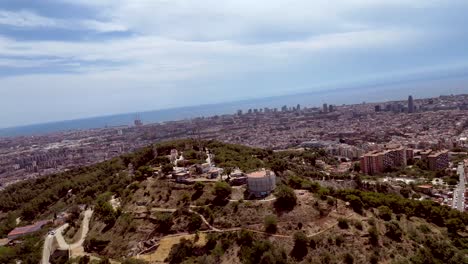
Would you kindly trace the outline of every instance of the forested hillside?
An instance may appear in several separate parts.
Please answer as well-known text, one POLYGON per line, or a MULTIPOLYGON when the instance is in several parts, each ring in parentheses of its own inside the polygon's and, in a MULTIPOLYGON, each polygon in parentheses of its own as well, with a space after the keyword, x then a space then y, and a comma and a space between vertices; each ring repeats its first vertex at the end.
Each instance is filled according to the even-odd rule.
MULTIPOLYGON (((156 144, 126 155, 92 166, 22 182, 10 186, 0 193, 0 236, 3 237, 16 226, 16 219, 20 217, 22 225, 38 220, 53 218, 56 214, 82 204, 93 207, 95 212, 91 222, 91 231, 85 242, 85 248, 88 253, 121 261, 134 259, 136 255, 151 256, 160 254, 156 247, 171 237, 181 237, 181 243, 175 243, 165 260, 172 263, 386 263, 467 263, 468 245, 467 233, 468 215, 427 200, 422 201, 405 198, 387 186, 375 186, 375 191, 364 185, 358 176, 325 174, 317 163, 317 159, 330 164, 336 161, 322 150, 316 149, 276 152, 213 141, 179 140, 156 144), (244 186, 231 186, 222 180, 206 180, 191 184, 181 184, 167 177, 172 168, 168 157, 173 149, 183 152, 185 159, 180 165, 190 168, 205 162, 207 150, 214 155, 214 163, 229 173, 237 167, 245 173, 267 167, 276 173, 278 184, 273 195, 265 200, 250 199, 244 186), (112 197, 119 199, 120 207, 116 210, 110 202, 112 197), (186 233, 194 235, 189 239, 185 239, 186 233)), ((0 263, 10 263, 22 258, 28 263, 39 254, 44 232, 39 232, 21 246, 0 247, 0 263)))

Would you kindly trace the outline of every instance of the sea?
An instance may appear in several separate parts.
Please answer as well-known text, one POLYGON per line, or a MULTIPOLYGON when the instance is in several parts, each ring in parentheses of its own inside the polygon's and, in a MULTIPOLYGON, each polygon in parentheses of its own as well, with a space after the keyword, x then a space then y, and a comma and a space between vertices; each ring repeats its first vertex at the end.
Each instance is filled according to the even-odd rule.
POLYGON ((377 83, 370 85, 358 85, 353 87, 335 88, 310 92, 305 91, 300 93, 230 102, 165 109, 135 113, 129 113, 70 120, 40 124, 36 124, 0 129, 0 137, 25 136, 30 136, 62 131, 101 128, 113 126, 127 126, 132 125, 137 114, 144 124, 187 119, 198 117, 237 113, 237 109, 245 111, 256 108, 280 108, 284 105, 291 106, 301 105, 303 107, 320 107, 324 103, 335 105, 364 103, 365 102, 380 102, 406 100, 410 94, 416 99, 421 98, 436 97, 441 95, 462 94, 468 94, 468 74, 460 77, 441 78, 422 81, 418 80, 413 81, 377 83))

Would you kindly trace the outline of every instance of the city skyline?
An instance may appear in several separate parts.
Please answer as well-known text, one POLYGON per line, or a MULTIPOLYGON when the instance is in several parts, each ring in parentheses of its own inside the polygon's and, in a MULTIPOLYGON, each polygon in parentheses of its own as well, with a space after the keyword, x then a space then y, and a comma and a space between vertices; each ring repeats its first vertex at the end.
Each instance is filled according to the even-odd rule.
POLYGON ((336 4, 325 1, 295 1, 286 5, 282 3, 234 1, 221 4, 210 1, 187 2, 183 1, 74 1, 64 0, 48 1, 6 0, 0 4, 0 64, 1 73, 0 127, 4 127, 122 113, 242 100, 355 86, 417 79, 426 80, 436 77, 465 73, 467 68, 466 35, 466 13, 468 6, 464 1, 370 1, 354 0, 336 4))

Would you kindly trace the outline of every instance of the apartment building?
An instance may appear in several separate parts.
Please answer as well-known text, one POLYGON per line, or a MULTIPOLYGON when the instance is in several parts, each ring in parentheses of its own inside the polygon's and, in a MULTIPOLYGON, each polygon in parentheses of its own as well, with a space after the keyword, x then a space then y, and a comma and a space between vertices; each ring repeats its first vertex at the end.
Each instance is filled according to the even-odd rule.
POLYGON ((361 168, 362 172, 366 174, 373 175, 384 172, 386 169, 399 167, 407 165, 407 148, 401 147, 389 148, 382 151, 373 151, 368 153, 361 157, 361 168))
POLYGON ((447 168, 449 165, 449 157, 448 150, 442 150, 440 151, 431 153, 427 158, 428 168, 433 171, 440 170, 447 168))

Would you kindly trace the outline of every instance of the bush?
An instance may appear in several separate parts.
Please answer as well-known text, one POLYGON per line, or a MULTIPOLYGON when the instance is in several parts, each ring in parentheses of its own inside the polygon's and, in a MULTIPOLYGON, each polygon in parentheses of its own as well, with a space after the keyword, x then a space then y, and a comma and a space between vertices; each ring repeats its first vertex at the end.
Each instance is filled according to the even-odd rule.
POLYGON ((205 185, 201 182, 196 182, 193 187, 193 189, 197 192, 203 192, 204 187, 205 185))
POLYGON ((250 231, 243 229, 242 229, 238 235, 237 241, 237 245, 238 244, 242 246, 243 245, 250 246, 252 243, 254 239, 253 237, 253 233, 250 231))
POLYGON ((379 244, 379 233, 376 227, 375 226, 373 226, 368 229, 369 234, 369 243, 374 246, 378 246, 379 244))
POLYGON ((282 210, 292 210, 295 206, 297 202, 297 198, 295 194, 293 189, 285 185, 281 185, 276 188, 275 194, 276 198, 275 205, 276 208, 282 210))
POLYGON ((344 218, 339 218, 338 221, 338 226, 342 229, 348 229, 349 227, 348 220, 344 218))
POLYGON ((344 263, 348 264, 352 264, 354 263, 354 259, 353 254, 352 256, 349 252, 344 255, 344 260, 343 258, 344 263))
POLYGON ((305 233, 300 231, 295 233, 294 234, 294 246, 292 251, 291 254, 295 259, 300 261, 301 260, 308 254, 308 246, 309 240, 305 234, 303 234, 305 233))
POLYGON ((277 229, 277 217, 274 215, 267 215, 264 220, 264 224, 265 232, 272 233, 276 233, 277 229))
POLYGON ((198 214, 192 214, 190 217, 188 227, 189 231, 193 232, 194 231, 198 230, 201 226, 203 222, 203 220, 201 218, 198 214))
POLYGON ((179 244, 174 245, 171 250, 169 256, 167 260, 170 263, 180 263, 184 261, 184 260, 192 255, 193 249, 193 244, 194 243, 189 240, 182 238, 179 244))
POLYGON ((221 181, 220 182, 216 182, 213 193, 216 197, 217 200, 222 201, 226 200, 230 196, 232 192, 232 188, 231 187, 228 183, 221 181))
POLYGON ((357 213, 362 214, 363 212, 363 203, 361 199, 358 196, 354 195, 349 195, 345 197, 347 198, 346 199, 350 204, 351 208, 357 213))
POLYGON ((396 241, 401 241, 402 233, 402 231, 397 221, 391 221, 391 222, 385 223, 386 230, 387 230, 385 235, 390 238, 396 241))
POLYGON ((360 220, 357 220, 353 221, 353 225, 357 228, 355 229, 362 230, 363 230, 363 226, 361 221, 360 220))
POLYGON ((392 217, 392 212, 390 208, 386 206, 382 206, 378 207, 379 214, 378 212, 378 214, 380 218, 386 221, 390 221, 392 217))
POLYGON ((169 233, 171 228, 173 224, 173 218, 172 214, 166 213, 158 213, 156 216, 156 221, 158 225, 157 230, 162 233, 169 233))
POLYGON ((166 175, 167 174, 171 173, 173 170, 173 165, 171 164, 164 164, 161 169, 162 173, 166 175))
POLYGON ((379 260, 379 257, 375 251, 371 256, 369 262, 372 264, 378 264, 379 260))
POLYGON ((340 247, 344 242, 344 237, 340 235, 338 235, 335 239, 335 244, 340 247))
POLYGON ((420 224, 422 225, 418 226, 418 228, 423 234, 427 234, 431 232, 430 228, 426 225, 424 224, 420 224))

